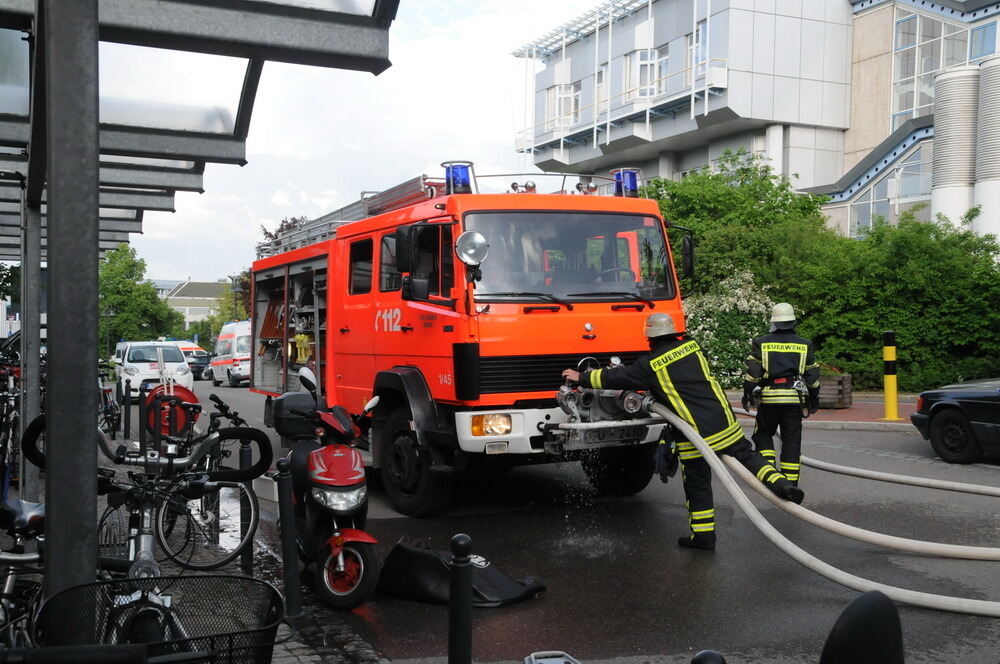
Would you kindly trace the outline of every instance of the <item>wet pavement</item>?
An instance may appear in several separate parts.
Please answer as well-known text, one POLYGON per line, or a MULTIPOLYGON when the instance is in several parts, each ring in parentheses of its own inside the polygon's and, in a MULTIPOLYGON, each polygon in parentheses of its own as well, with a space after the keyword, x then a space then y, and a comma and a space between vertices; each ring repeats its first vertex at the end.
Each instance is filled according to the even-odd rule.
MULTIPOLYGON (((452 534, 463 531, 472 537, 475 551, 512 576, 540 575, 549 588, 538 597, 505 607, 474 610, 473 657, 478 662, 518 661, 535 650, 565 650, 585 662, 686 662, 701 648, 718 648, 730 662, 816 662, 831 625, 857 593, 818 576, 790 560, 757 532, 716 482, 719 547, 714 553, 680 550, 674 542, 686 527, 683 491, 677 477, 665 486, 657 479, 635 498, 609 499, 594 495, 577 463, 516 469, 498 476, 466 478, 445 513, 428 519, 408 519, 393 512, 373 475, 369 529, 380 541, 378 551, 381 559, 401 537, 444 551, 452 534)), ((866 481, 803 468, 804 506, 853 525, 903 537, 993 547, 1000 538, 1000 514, 995 499, 866 481)), ((448 608, 376 594, 369 603, 349 613, 328 610, 306 591, 306 619, 292 641, 275 648, 276 662, 443 662, 447 657, 448 608)), ((758 498, 751 499, 768 519, 790 539, 832 565, 873 581, 929 592, 981 599, 1000 599, 1000 582, 994 563, 948 560, 899 553, 837 537, 803 524, 758 498)), ((875 470, 996 486, 1000 476, 996 460, 970 466, 952 466, 935 459, 927 443, 906 423, 882 430, 806 429, 804 453, 817 459, 875 470)), ((1000 658, 1000 633, 997 620, 900 606, 908 662, 966 662, 995 664, 1000 658)), ((258 573, 280 585, 280 567, 268 551, 277 551, 277 536, 265 510, 255 558, 258 573)), ((257 418, 259 398, 244 390, 214 389, 246 415, 257 418)), ((864 407, 881 417, 881 402, 874 400, 847 409, 855 419, 864 407)))

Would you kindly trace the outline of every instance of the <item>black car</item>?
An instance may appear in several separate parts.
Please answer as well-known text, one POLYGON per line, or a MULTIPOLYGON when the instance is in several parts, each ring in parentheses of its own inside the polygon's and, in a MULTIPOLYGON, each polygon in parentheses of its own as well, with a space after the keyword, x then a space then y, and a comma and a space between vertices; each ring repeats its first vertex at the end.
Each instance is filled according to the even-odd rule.
POLYGON ((918 398, 916 412, 911 415, 911 420, 925 439, 929 438, 933 449, 942 459, 950 463, 968 464, 978 461, 984 453, 1000 450, 1000 378, 992 378, 949 385, 921 393, 918 398))
POLYGON ((210 354, 202 349, 193 350, 183 349, 183 353, 187 361, 194 380, 199 380, 203 378, 205 369, 209 366, 210 360, 210 354))

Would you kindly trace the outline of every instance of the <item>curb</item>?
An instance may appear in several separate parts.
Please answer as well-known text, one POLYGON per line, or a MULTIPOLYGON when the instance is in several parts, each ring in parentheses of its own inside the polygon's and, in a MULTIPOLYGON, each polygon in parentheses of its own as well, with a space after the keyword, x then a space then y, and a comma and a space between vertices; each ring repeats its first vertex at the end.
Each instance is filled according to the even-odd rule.
MULTIPOLYGON (((920 434, 910 422, 884 422, 862 421, 815 421, 803 420, 803 429, 826 430, 880 431, 903 431, 908 430, 920 434)), ((751 419, 748 423, 741 423, 742 427, 752 430, 754 423, 751 419)))

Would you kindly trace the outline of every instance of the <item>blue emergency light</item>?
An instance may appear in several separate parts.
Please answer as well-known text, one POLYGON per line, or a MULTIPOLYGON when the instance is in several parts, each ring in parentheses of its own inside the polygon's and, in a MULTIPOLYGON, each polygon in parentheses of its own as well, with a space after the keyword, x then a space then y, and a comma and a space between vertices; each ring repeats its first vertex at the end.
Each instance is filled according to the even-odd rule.
POLYGON ((471 180, 471 174, 472 162, 458 161, 451 161, 440 164, 445 168, 445 175, 447 192, 453 194, 472 193, 471 180))
POLYGON ((635 168, 622 168, 612 170, 615 180, 615 196, 632 197, 639 197, 639 192, 638 181, 639 169, 635 168))

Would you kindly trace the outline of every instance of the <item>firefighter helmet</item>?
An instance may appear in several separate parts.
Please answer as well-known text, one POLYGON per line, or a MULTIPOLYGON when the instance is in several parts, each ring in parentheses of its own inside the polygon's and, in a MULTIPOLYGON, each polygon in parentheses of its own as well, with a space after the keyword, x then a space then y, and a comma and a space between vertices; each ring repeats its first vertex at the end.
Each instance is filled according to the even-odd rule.
POLYGON ((644 329, 646 338, 653 338, 678 333, 671 315, 661 313, 648 315, 646 320, 644 329))
POLYGON ((792 329, 796 326, 797 322, 794 310, 791 304, 785 303, 778 303, 773 307, 770 319, 772 330, 781 329, 792 329))

